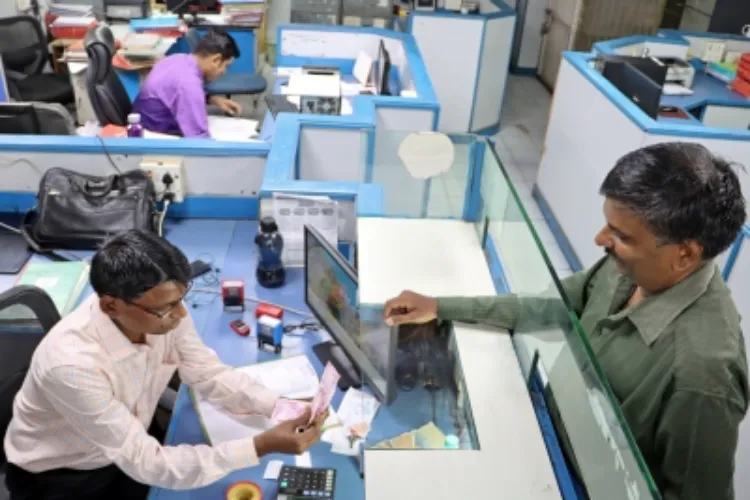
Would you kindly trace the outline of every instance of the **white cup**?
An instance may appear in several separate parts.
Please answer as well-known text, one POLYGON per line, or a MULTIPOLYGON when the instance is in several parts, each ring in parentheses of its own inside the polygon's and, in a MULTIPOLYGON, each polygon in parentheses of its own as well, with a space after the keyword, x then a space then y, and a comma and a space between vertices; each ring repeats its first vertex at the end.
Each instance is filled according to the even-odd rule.
POLYGON ((750 24, 749 24, 742 26, 741 32, 744 36, 749 37, 750 37, 750 24))

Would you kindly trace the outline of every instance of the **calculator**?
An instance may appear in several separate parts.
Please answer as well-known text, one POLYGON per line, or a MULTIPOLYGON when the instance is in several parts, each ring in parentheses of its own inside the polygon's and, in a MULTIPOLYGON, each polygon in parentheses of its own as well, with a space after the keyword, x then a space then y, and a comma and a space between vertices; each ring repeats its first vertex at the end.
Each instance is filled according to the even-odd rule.
POLYGON ((281 468, 278 479, 278 493, 277 500, 308 500, 313 498, 330 499, 334 499, 334 490, 336 473, 335 469, 309 468, 289 466, 286 465, 281 468))

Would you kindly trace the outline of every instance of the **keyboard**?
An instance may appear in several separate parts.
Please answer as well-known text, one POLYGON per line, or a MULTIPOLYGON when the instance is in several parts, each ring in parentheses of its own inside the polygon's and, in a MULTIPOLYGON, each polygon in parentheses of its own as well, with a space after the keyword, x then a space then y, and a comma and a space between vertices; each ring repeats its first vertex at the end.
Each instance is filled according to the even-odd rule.
POLYGON ((265 99, 266 104, 274 119, 275 119, 280 112, 299 113, 299 108, 288 100, 285 95, 273 95, 271 96, 266 96, 265 99))

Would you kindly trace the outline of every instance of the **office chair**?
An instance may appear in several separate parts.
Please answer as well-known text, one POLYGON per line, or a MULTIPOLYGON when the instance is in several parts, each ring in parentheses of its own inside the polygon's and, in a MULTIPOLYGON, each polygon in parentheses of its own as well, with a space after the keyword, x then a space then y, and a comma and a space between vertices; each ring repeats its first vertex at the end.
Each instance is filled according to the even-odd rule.
MULTIPOLYGON (((61 317, 52 299, 41 289, 33 286, 18 285, 0 294, 0 313, 12 307, 24 307, 30 310, 38 323, 39 328, 34 328, 36 322, 26 320, 22 323, 15 323, 11 320, 6 323, 0 321, 0 437, 3 441, 12 417, 13 403, 16 395, 21 388, 36 348, 46 334, 60 321, 61 317)), ((7 458, 3 448, 0 452, 0 500, 7 500, 10 496, 5 487, 5 473, 7 458)), ((162 396, 159 402, 160 407, 171 412, 177 393, 169 387, 162 396)))
POLYGON ((84 44, 89 60, 85 75, 87 92, 96 116, 101 126, 111 125, 127 126, 127 116, 131 113, 132 104, 126 91, 113 68, 112 59, 115 52, 115 39, 109 27, 103 25, 99 25, 89 30, 84 39, 84 44))
MULTIPOLYGON (((53 300, 41 289, 30 286, 17 286, 0 294, 0 311, 4 311, 12 307, 23 307, 31 310, 41 329, 22 328, 24 332, 19 332, 12 327, 0 327, 0 432, 3 439, 11 420, 13 403, 15 396, 22 386, 35 349, 46 333, 61 319, 53 300)), ((7 458, 3 449, 0 453, 0 499, 9 499, 9 494, 5 488, 5 472, 7 458)))
POLYGON ((48 50, 47 41, 39 21, 31 16, 14 16, 0 19, 0 54, 3 59, 6 75, 13 98, 21 101, 54 102, 66 105, 74 102, 74 92, 68 76, 43 72, 49 61, 50 55, 48 50))
MULTIPOLYGON (((258 95, 263 93, 266 89, 267 83, 264 77, 258 73, 251 73, 239 72, 237 73, 228 73, 223 76, 214 82, 207 83, 205 87, 206 96, 223 95, 228 97, 232 95, 258 95)), ((191 52, 195 50, 197 44, 201 37, 200 33, 194 28, 190 28, 184 37, 191 52)))
POLYGON ((74 122, 68 110, 62 105, 58 103, 23 103, 15 102, 13 103, 0 103, 0 134, 52 135, 75 135, 76 131, 74 122))

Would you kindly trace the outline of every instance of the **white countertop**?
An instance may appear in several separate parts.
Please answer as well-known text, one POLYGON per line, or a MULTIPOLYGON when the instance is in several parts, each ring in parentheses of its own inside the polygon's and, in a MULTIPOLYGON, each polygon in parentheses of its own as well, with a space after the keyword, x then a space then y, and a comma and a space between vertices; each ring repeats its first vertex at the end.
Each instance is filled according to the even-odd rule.
MULTIPOLYGON (((454 331, 479 444, 479 450, 367 450, 365 456, 366 500, 439 500, 498 498, 544 500, 559 500, 561 496, 513 346, 507 331, 482 326, 455 324, 454 331)), ((460 296, 491 295, 496 292, 473 223, 447 220, 358 218, 358 273, 361 303, 381 304, 404 289, 434 296, 456 295, 460 296)))

